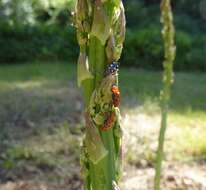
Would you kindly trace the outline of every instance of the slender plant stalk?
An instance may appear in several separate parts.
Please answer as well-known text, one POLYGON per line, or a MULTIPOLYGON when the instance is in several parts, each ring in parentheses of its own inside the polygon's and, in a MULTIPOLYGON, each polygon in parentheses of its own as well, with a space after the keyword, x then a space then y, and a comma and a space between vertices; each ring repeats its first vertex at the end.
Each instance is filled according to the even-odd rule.
POLYGON ((159 142, 157 154, 156 167, 156 171, 154 187, 155 190, 160 190, 160 189, 161 167, 164 154, 164 153, 163 149, 164 145, 165 134, 167 126, 168 106, 170 98, 171 90, 171 86, 173 82, 173 64, 175 57, 176 49, 174 41, 174 36, 175 34, 173 22, 173 17, 171 7, 170 0, 162 0, 161 5, 161 21, 163 25, 162 36, 163 36, 165 53, 165 60, 163 64, 164 69, 163 76, 163 90, 162 90, 160 95, 162 116, 161 125, 159 136, 159 142))
POLYGON ((125 33, 125 23, 124 8, 121 0, 77 0, 74 16, 74 22, 77 29, 77 37, 80 48, 80 53, 78 61, 78 85, 82 87, 86 107, 85 112, 85 119, 86 123, 85 130, 85 135, 83 142, 80 161, 82 169, 82 175, 84 179, 85 190, 117 190, 118 188, 117 184, 120 176, 121 162, 121 129, 119 119, 119 109, 116 100, 119 100, 119 92, 117 92, 115 101, 112 87, 117 86, 118 76, 118 70, 110 70, 119 59, 121 55, 125 33))

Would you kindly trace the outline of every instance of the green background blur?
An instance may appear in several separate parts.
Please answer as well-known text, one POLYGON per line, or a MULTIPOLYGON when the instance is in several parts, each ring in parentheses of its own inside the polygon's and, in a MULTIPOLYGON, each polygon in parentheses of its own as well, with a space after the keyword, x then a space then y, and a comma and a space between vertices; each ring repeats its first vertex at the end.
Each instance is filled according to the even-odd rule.
MULTIPOLYGON (((51 62, 56 61, 65 61, 71 63, 75 63, 78 55, 78 48, 75 35, 75 30, 71 25, 71 19, 70 13, 74 8, 75 0, 0 0, 0 64, 8 63, 12 64, 20 62, 47 61, 51 62)), ((160 70, 163 57, 163 49, 161 37, 161 25, 159 20, 160 16, 159 4, 160 0, 129 0, 124 1, 127 19, 127 29, 125 46, 121 61, 125 67, 133 67, 156 70, 160 70)), ((205 59, 206 49, 206 0, 172 0, 175 17, 177 52, 177 56, 175 66, 175 70, 190 71, 206 71, 206 63, 205 59)))

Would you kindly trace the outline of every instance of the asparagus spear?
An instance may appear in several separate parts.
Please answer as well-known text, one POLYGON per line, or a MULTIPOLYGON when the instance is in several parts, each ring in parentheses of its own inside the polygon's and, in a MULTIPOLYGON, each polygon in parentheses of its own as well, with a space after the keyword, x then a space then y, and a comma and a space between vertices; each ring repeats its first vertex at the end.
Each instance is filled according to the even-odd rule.
POLYGON ((163 75, 163 88, 160 95, 162 116, 161 125, 159 136, 159 142, 157 154, 156 169, 156 171, 154 187, 155 190, 160 190, 160 189, 161 167, 163 158, 163 150, 165 135, 166 130, 167 126, 168 106, 170 98, 171 90, 171 86, 173 82, 173 61, 174 63, 176 49, 174 39, 174 34, 175 34, 173 22, 173 17, 170 2, 170 0, 162 0, 161 5, 161 21, 163 25, 162 34, 164 42, 165 56, 165 60, 163 63, 164 70, 163 75))
POLYGON ((82 175, 84 179, 85 189, 88 190, 110 190, 119 189, 117 184, 120 176, 121 164, 121 134, 119 105, 120 97, 120 93, 118 90, 118 67, 116 62, 118 61, 121 55, 125 33, 125 23, 124 8, 121 0, 77 0, 77 2, 74 17, 77 34, 77 38, 80 48, 80 53, 78 61, 78 85, 82 87, 86 108, 85 115, 86 125, 85 136, 82 147, 81 156, 82 175))

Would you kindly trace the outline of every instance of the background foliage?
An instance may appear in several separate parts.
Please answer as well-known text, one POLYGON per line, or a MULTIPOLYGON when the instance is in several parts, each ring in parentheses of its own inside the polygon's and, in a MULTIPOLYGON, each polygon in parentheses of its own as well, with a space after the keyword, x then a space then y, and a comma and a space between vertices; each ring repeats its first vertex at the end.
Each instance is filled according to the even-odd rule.
MULTIPOLYGON (((7 63, 26 62, 36 60, 46 60, 48 61, 65 60, 69 62, 75 62, 77 57, 78 47, 76 42, 74 29, 71 25, 71 20, 70 11, 74 8, 75 0, 0 0, 0 63, 7 63)), ((153 69, 161 69, 161 65, 163 56, 163 51, 160 32, 161 26, 159 20, 159 0, 130 0, 125 2, 124 0, 127 18, 127 30, 125 46, 122 58, 123 65, 140 68, 153 69)), ((206 0, 173 0, 173 9, 175 13, 175 21, 177 33, 176 35, 177 51, 177 57, 175 67, 176 70, 192 70, 206 71, 205 57, 206 51, 206 36, 204 35, 206 31, 206 12, 204 9, 206 6, 206 0)))

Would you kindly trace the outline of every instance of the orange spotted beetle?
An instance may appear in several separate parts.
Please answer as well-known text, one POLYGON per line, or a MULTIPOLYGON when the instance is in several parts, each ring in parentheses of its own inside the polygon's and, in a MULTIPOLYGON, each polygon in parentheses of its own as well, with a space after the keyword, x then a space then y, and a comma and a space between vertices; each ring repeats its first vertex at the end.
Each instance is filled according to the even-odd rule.
MULTIPOLYGON (((102 131, 106 131, 112 128, 113 125, 116 119, 116 114, 115 112, 111 112, 109 116, 104 123, 104 124, 101 128, 102 131)), ((113 103, 112 101, 114 107, 118 107, 120 104, 120 92, 117 86, 115 85, 113 85, 111 90, 112 92, 112 99, 113 103)))
POLYGON ((116 113, 115 112, 111 112, 111 113, 107 119, 106 120, 104 124, 101 128, 102 131, 106 131, 112 128, 113 125, 116 119, 116 113))
POLYGON ((112 92, 112 98, 114 107, 119 107, 120 103, 120 93, 119 88, 115 85, 113 85, 111 90, 112 92))

